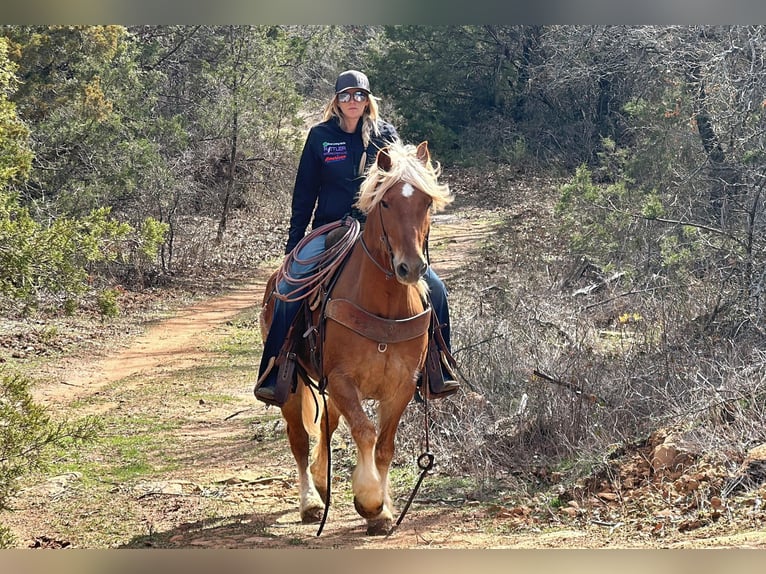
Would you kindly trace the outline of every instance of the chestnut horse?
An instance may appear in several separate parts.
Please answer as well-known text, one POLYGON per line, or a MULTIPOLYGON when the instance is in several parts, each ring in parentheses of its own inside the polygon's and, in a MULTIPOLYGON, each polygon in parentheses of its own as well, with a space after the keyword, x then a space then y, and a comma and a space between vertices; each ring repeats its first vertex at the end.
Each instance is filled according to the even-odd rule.
MULTIPOLYGON (((300 513, 303 523, 321 522, 328 496, 328 443, 343 416, 358 449, 352 479, 355 510, 367 521, 367 535, 387 534, 392 528, 394 509, 389 489, 389 469, 394 453, 395 437, 400 418, 415 392, 417 380, 426 356, 430 310, 427 306, 427 286, 422 278, 428 267, 425 252, 431 212, 441 210, 453 199, 447 185, 439 183, 440 165, 432 163, 426 141, 417 146, 394 143, 379 151, 362 184, 356 206, 368 217, 362 233, 350 249, 348 257, 329 293, 313 312, 313 326, 323 325, 321 360, 312 362, 306 337, 301 339, 296 350, 300 372, 307 373, 312 381, 301 380, 282 408, 290 446, 297 464, 300 495, 300 513), (362 406, 367 399, 377 406, 376 423, 369 418, 362 406), (316 391, 319 387, 326 393, 326 413, 316 391)), ((266 288, 261 315, 261 332, 266 335, 273 311, 275 272, 266 288)))

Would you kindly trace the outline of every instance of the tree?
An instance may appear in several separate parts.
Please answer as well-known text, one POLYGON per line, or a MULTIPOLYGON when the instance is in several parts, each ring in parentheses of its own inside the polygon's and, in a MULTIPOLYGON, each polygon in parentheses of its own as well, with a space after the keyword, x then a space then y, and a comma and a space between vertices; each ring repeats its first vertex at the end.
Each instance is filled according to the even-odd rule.
MULTIPOLYGON (((56 448, 64 448, 93 439, 101 426, 96 417, 88 417, 79 421, 53 420, 46 409, 34 403, 29 392, 31 381, 5 368, 0 368, 0 510, 8 510, 10 500, 18 488, 18 480, 27 473, 44 468, 48 462, 51 451, 56 448)), ((0 548, 7 548, 12 546, 11 534, 0 524, 0 548)))
POLYGON ((189 137, 177 166, 188 184, 186 197, 178 197, 174 203, 184 209, 208 210, 214 205, 218 213, 217 241, 222 241, 232 208, 245 206, 256 189, 284 188, 283 173, 290 173, 285 164, 293 160, 299 134, 297 112, 300 101, 290 74, 300 53, 295 43, 280 26, 212 26, 138 27, 133 30, 142 45, 141 62, 144 69, 157 71, 163 75, 162 85, 158 92, 158 109, 163 117, 172 118, 189 137))
POLYGON ((372 53, 371 80, 383 95, 395 102, 396 111, 401 118, 401 131, 412 141, 429 140, 444 157, 474 157, 491 150, 505 137, 501 130, 511 123, 502 121, 499 134, 487 137, 496 130, 490 127, 517 105, 519 73, 517 55, 523 43, 523 27, 497 26, 386 26, 385 43, 372 53), (485 137, 476 137, 483 132, 485 137))
POLYGON ((58 213, 82 214, 97 206, 113 204, 136 186, 142 158, 130 125, 131 119, 137 108, 131 96, 140 97, 139 81, 131 75, 130 51, 126 30, 119 26, 4 26, 3 31, 13 46, 12 53, 17 63, 20 86, 13 96, 20 116, 31 128, 34 159, 30 177, 20 189, 23 201, 33 203, 42 211, 48 211, 54 216, 58 213))
POLYGON ((643 248, 601 251, 600 261, 643 271, 634 277, 647 283, 663 284, 670 299, 685 302, 673 308, 687 310, 686 321, 694 321, 709 331, 764 337, 763 323, 766 252, 763 191, 766 184, 766 156, 763 152, 766 40, 760 27, 736 26, 626 27, 624 45, 630 47, 627 58, 640 81, 623 107, 627 136, 621 143, 605 147, 600 166, 608 184, 594 197, 587 185, 575 185, 581 190, 579 214, 598 227, 619 213, 634 223, 629 227, 611 226, 610 239, 598 245, 625 245, 621 238, 630 237, 643 248), (617 185, 627 193, 614 194, 617 185))
POLYGON ((24 181, 28 175, 31 168, 32 153, 29 147, 29 129, 17 115, 16 106, 8 97, 19 87, 15 73, 17 66, 8 59, 8 41, 0 36, 0 193, 4 192, 6 186, 24 181))

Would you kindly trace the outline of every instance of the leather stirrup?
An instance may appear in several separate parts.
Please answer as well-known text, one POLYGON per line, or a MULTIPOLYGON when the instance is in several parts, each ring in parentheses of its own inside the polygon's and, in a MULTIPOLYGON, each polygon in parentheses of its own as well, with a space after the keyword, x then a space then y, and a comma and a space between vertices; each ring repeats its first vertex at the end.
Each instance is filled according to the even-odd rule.
MULTIPOLYGON (((428 395, 432 398, 440 398, 454 394, 459 388, 453 368, 456 362, 447 349, 441 333, 441 327, 436 320, 435 312, 432 312, 431 328, 429 330, 428 350, 424 367, 424 378, 428 385, 428 395), (445 372, 452 379, 445 378, 445 372)), ((421 393, 425 390, 421 388, 421 393)))

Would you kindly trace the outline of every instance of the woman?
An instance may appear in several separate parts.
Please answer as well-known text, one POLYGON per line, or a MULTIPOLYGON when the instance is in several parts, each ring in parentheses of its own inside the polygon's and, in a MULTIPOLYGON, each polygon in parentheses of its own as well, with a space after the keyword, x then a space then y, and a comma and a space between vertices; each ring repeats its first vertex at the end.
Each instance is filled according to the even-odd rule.
MULTIPOLYGON (((347 70, 337 77, 334 96, 325 108, 323 121, 310 129, 301 157, 296 177, 292 200, 290 226, 285 253, 290 253, 303 238, 310 223, 313 229, 349 216, 362 220, 364 215, 352 208, 367 167, 375 161, 379 149, 398 138, 395 127, 379 118, 378 100, 371 94, 367 75, 355 70, 347 70)), ((293 320, 300 306, 300 302, 285 303, 277 298, 272 323, 264 347, 255 394, 258 399, 268 404, 282 406, 289 394, 291 381, 278 379, 278 369, 275 363, 293 320)), ((442 335, 449 352, 449 316, 446 287, 430 267, 424 278, 429 286, 431 302, 442 328, 442 335)), ((443 381, 433 381, 430 386, 431 397, 445 396, 455 392, 459 385, 446 367, 443 371, 443 381)), ((301 248, 299 259, 309 259, 325 250, 325 237, 321 235, 301 248)), ((296 276, 312 270, 295 264, 290 273, 296 276)), ((283 293, 290 291, 284 284, 277 287, 283 293)))

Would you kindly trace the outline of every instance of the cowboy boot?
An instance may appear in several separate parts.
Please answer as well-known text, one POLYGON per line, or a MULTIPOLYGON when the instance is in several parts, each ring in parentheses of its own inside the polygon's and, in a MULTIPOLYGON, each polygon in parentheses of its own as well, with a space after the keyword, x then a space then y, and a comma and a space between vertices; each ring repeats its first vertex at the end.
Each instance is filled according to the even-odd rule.
MULTIPOLYGON (((438 346, 433 336, 429 337, 428 351, 424 367, 425 377, 428 382, 428 398, 440 398, 449 396, 457 392, 460 386, 456 379, 455 375, 445 353, 439 350, 438 346)), ((420 373, 417 386, 418 393, 422 396, 415 398, 422 401, 423 387, 423 373, 420 373)))
POLYGON ((278 369, 274 369, 276 357, 270 357, 264 372, 259 378, 254 389, 254 393, 256 398, 269 405, 280 406, 276 391, 277 385, 278 369))
POLYGON ((415 398, 416 402, 423 402, 425 392, 423 386, 424 372, 428 383, 427 398, 440 398, 449 396, 457 392, 460 386, 453 370, 455 363, 454 359, 445 351, 440 350, 432 333, 429 336, 428 349, 425 364, 422 372, 418 375, 415 398))
POLYGON ((265 344, 259 371, 259 376, 254 391, 255 397, 265 403, 281 407, 286 401, 295 377, 294 367, 295 363, 295 355, 292 351, 291 335, 293 331, 292 326, 287 331, 287 335, 282 335, 283 331, 278 326, 269 332, 265 344))
POLYGON ((294 388, 296 382, 295 373, 295 353, 285 353, 280 355, 277 359, 270 357, 265 371, 258 380, 255 387, 254 392, 256 398, 267 404, 275 406, 282 407, 287 400, 289 394, 294 388))
POLYGON ((456 362, 448 350, 448 346, 442 334, 443 325, 439 323, 435 311, 432 315, 431 327, 429 333, 428 349, 425 367, 429 384, 429 396, 436 398, 446 397, 455 393, 460 386, 453 370, 456 366, 456 362))

